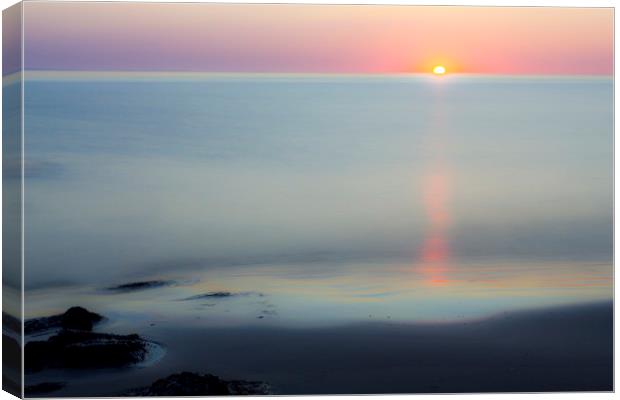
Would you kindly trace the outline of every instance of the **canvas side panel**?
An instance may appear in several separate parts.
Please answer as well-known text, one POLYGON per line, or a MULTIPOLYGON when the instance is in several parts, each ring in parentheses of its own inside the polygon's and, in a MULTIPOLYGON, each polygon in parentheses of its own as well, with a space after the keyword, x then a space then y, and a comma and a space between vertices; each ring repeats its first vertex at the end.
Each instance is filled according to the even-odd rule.
POLYGON ((23 244, 22 225, 22 190, 23 184, 22 131, 22 2, 3 11, 3 35, 2 40, 3 62, 3 102, 2 139, 3 163, 2 167, 3 179, 3 212, 2 225, 3 239, 2 246, 3 320, 2 389, 21 398, 23 381, 22 372, 22 317, 22 248, 23 244))

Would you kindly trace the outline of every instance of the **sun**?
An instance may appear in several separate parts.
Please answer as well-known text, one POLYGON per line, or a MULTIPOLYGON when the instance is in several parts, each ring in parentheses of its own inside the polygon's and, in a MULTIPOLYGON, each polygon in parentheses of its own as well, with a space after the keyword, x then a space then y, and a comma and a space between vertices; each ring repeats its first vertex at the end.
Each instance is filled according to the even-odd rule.
POLYGON ((443 75, 446 73, 446 69, 445 67, 441 65, 438 65, 433 68, 433 73, 436 75, 443 75))

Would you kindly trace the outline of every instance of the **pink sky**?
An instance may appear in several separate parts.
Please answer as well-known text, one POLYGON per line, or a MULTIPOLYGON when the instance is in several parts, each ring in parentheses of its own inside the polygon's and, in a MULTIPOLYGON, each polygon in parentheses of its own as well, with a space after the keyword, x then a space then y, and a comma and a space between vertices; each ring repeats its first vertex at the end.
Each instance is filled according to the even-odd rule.
POLYGON ((506 74, 613 74, 613 9, 607 8, 534 8, 385 6, 185 4, 177 3, 74 3, 34 2, 25 4, 25 69, 62 70, 267 72, 383 73, 429 72, 434 64, 444 64, 450 72, 506 74))

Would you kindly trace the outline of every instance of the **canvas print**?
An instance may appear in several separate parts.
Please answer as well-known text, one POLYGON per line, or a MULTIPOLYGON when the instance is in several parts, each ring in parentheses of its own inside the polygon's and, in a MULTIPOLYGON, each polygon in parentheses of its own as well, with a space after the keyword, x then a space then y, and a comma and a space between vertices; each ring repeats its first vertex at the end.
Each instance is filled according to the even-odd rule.
POLYGON ((3 11, 3 124, 3 389, 24 397, 173 396, 590 391, 613 391, 613 8, 255 4, 26 1, 3 11))

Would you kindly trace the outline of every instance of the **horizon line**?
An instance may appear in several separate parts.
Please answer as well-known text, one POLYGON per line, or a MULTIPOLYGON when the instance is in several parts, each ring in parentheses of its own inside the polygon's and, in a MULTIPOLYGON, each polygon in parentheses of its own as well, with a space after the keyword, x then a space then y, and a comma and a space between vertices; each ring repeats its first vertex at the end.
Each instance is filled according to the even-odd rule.
POLYGON ((177 70, 22 70, 3 75, 3 81, 20 80, 20 75, 24 74, 24 79, 43 80, 57 78, 69 80, 91 78, 113 78, 117 77, 138 78, 153 78, 170 76, 201 77, 253 77, 257 76, 286 77, 409 77, 430 77, 438 79, 449 79, 453 77, 478 77, 501 78, 552 78, 613 79, 615 74, 576 74, 502 73, 460 72, 450 72, 439 77, 431 72, 283 72, 261 71, 254 72, 246 71, 199 71, 177 70))

